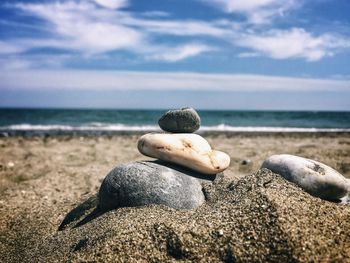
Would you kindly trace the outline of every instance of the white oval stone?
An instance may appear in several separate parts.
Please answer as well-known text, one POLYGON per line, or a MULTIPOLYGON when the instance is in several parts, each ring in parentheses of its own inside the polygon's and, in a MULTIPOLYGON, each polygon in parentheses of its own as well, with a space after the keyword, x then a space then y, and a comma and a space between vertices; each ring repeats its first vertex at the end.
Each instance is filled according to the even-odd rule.
POLYGON ((143 154, 147 156, 174 163, 184 166, 204 174, 216 174, 225 170, 230 165, 230 158, 226 153, 218 151, 212 150, 208 142, 200 136, 196 134, 146 134, 141 137, 138 142, 138 150, 143 154))
POLYGON ((279 174, 289 181, 296 183, 299 186, 312 195, 328 200, 338 200, 346 195, 350 190, 350 180, 346 178, 335 170, 328 166, 322 163, 309 159, 292 155, 284 154, 279 155, 273 155, 266 159, 262 165, 262 168, 266 168, 275 173, 279 174))

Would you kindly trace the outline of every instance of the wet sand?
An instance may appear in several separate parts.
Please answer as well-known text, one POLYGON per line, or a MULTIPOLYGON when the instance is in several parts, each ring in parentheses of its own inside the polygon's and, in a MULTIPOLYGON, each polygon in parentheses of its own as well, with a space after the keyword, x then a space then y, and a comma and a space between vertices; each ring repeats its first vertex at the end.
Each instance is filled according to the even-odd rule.
POLYGON ((183 261, 238 262, 292 262, 327 261, 350 262, 350 207, 321 200, 303 192, 299 188, 267 170, 259 170, 262 161, 271 154, 289 153, 317 160, 333 167, 350 179, 350 133, 318 134, 314 133, 236 134, 203 134, 215 149, 227 152, 231 157, 231 164, 228 170, 211 185, 203 185, 207 202, 197 209, 190 211, 181 211, 158 205, 134 208, 124 208, 102 214, 96 210, 96 194, 104 176, 116 165, 135 160, 150 160, 138 153, 136 146, 138 135, 125 135, 82 137, 74 136, 36 137, 14 137, 0 138, 0 262, 36 262, 122 261, 159 262, 179 260, 183 261))

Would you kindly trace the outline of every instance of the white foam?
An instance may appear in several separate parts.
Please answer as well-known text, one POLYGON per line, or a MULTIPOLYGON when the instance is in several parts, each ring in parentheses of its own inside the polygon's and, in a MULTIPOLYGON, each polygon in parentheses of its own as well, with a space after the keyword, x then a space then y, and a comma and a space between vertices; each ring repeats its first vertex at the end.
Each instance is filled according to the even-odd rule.
POLYGON ((6 126, 0 127, 0 130, 29 131, 155 131, 161 129, 156 126, 147 125, 135 126, 130 126, 122 124, 109 124, 93 123, 93 124, 77 126, 63 125, 40 125, 22 124, 6 126))
POLYGON ((240 127, 236 127, 223 124, 219 124, 221 125, 213 126, 205 126, 201 127, 200 131, 213 131, 218 132, 216 131, 229 132, 350 132, 350 128, 312 128, 290 127, 256 127, 250 126, 240 127))
MULTIPOLYGON (((39 131, 43 132, 56 131, 67 131, 65 132, 73 131, 87 131, 85 132, 94 131, 105 131, 110 132, 117 131, 146 131, 144 132, 160 131, 159 127, 155 125, 134 125, 116 124, 94 123, 83 125, 78 126, 64 125, 41 125, 23 124, 4 126, 0 127, 0 131, 39 131)), ((316 132, 350 132, 350 128, 312 128, 290 127, 236 127, 223 124, 213 126, 202 126, 198 132, 316 132)))

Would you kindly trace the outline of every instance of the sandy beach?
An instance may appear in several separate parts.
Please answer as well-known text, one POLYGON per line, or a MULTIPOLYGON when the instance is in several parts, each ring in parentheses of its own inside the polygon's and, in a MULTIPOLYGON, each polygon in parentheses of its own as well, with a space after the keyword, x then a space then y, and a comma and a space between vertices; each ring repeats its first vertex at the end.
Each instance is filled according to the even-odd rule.
POLYGON ((214 148, 228 153, 231 158, 230 167, 211 184, 202 185, 206 196, 206 203, 193 211, 177 210, 160 205, 132 208, 123 208, 105 213, 96 212, 96 194, 105 175, 117 165, 136 160, 149 160, 138 152, 136 146, 139 135, 90 136, 8 137, 0 137, 0 262, 79 262, 84 261, 115 262, 165 262, 178 260, 182 261, 209 262, 350 262, 350 207, 312 197, 293 184, 267 170, 259 170, 264 159, 273 154, 287 153, 309 158, 322 162, 334 168, 350 179, 350 133, 207 133, 202 134, 214 148))

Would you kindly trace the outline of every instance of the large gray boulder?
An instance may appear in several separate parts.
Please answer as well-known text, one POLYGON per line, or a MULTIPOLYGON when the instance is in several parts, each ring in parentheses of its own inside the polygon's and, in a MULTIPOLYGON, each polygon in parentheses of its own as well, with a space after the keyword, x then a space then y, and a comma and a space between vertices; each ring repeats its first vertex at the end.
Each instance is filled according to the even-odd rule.
POLYGON ((310 194, 323 199, 336 201, 346 197, 350 190, 350 180, 346 178, 335 170, 328 166, 322 163, 309 159, 292 155, 284 154, 270 156, 264 162, 261 168, 266 168, 275 173, 279 174, 286 179, 296 184, 310 194))
POLYGON ((168 132, 177 133, 192 133, 199 129, 200 125, 200 118, 197 112, 192 108, 180 108, 182 109, 175 110, 171 110, 167 112, 159 119, 158 123, 161 129, 168 132))
POLYGON ((202 176, 201 174, 176 166, 165 163, 145 161, 133 162, 122 165, 115 168, 107 175, 103 181, 99 191, 99 207, 103 210, 108 210, 121 207, 130 207, 147 205, 152 204, 161 204, 178 209, 193 209, 201 205, 206 200, 202 191, 201 181, 205 180, 209 181, 215 177, 202 176))

